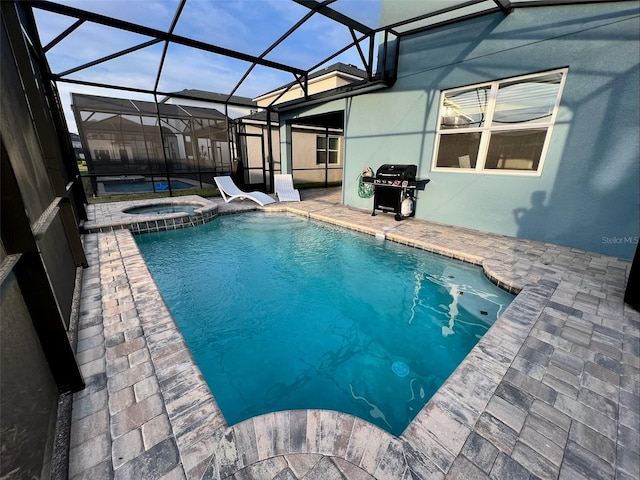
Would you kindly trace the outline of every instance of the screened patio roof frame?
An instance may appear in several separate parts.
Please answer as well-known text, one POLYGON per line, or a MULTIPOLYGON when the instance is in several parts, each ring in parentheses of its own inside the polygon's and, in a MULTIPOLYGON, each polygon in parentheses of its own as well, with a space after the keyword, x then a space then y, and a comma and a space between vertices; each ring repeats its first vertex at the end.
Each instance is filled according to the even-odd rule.
POLYGON ((264 50, 262 54, 256 56, 175 34, 174 30, 188 0, 180 0, 169 29, 165 31, 49 1, 37 0, 24 0, 30 15, 29 22, 38 29, 32 10, 37 9, 75 18, 75 22, 43 47, 37 37, 29 39, 39 58, 45 61, 47 52, 82 25, 89 22, 149 37, 150 40, 62 72, 54 73, 45 69, 52 81, 134 92, 152 95, 157 99, 157 95, 195 100, 202 100, 197 97, 158 90, 168 46, 172 43, 248 62, 250 66, 226 97, 225 105, 235 105, 233 95, 258 65, 293 74, 295 81, 288 88, 296 84, 301 85, 304 99, 308 97, 308 78, 310 73, 351 48, 356 47, 370 81, 374 80, 373 66, 376 34, 381 33, 401 37, 422 30, 435 28, 444 24, 456 22, 462 19, 500 12, 506 15, 514 8, 522 6, 530 7, 563 4, 595 3, 600 0, 469 0, 455 3, 448 7, 389 24, 376 27, 370 27, 332 8, 331 4, 340 5, 340 0, 291 0, 297 4, 309 9, 308 13, 292 27, 264 50), (316 14, 321 15, 336 23, 348 27, 353 41, 309 68, 305 69, 266 59, 267 55, 316 14), (70 79, 68 75, 156 44, 164 42, 164 47, 153 88, 142 88, 70 79), (449 14, 482 4, 488 5, 473 13, 457 15, 438 22, 438 17, 443 18, 449 14), (367 56, 361 47, 362 42, 369 39, 367 56), (436 22, 421 26, 417 24, 431 19, 436 22), (409 26, 409 30, 399 31, 401 27, 409 26))
MULTIPOLYGON (((298 22, 257 56, 179 35, 173 33, 188 0, 180 0, 169 29, 165 31, 49 1, 23 0, 25 20, 29 25, 28 32, 38 32, 34 9, 46 11, 76 19, 74 23, 43 47, 38 34, 30 38, 26 30, 22 30, 33 50, 34 55, 41 63, 40 67, 46 79, 52 83, 59 82, 153 95, 156 114, 160 122, 160 112, 158 96, 202 100, 198 97, 172 92, 162 92, 158 90, 169 45, 175 44, 247 62, 251 65, 225 98, 224 105, 225 115, 228 119, 228 105, 236 105, 233 96, 257 65, 292 74, 295 80, 285 87, 279 96, 267 106, 267 128, 271 128, 271 112, 276 101, 296 84, 301 87, 304 96, 299 100, 282 104, 276 110, 285 110, 298 107, 310 102, 314 103, 352 96, 390 85, 395 81, 400 39, 406 35, 466 19, 499 12, 507 15, 517 6, 535 6, 584 3, 592 3, 600 0, 469 0, 456 3, 448 7, 375 28, 366 25, 334 9, 331 5, 341 5, 339 0, 291 0, 295 3, 310 10, 298 22), (46 53, 81 26, 88 22, 148 37, 148 41, 58 73, 51 72, 46 53), (352 42, 307 70, 267 59, 267 55, 313 17, 316 13, 349 29, 352 42), (71 74, 157 44, 165 42, 152 89, 77 80, 66 78, 71 74), (309 75, 318 68, 352 47, 356 48, 367 73, 366 81, 355 83, 347 87, 310 96, 308 92, 309 75), (381 72, 373 73, 375 37, 379 33, 383 34, 381 72), (394 63, 387 76, 387 56, 388 40, 390 35, 396 36, 394 63), (367 56, 360 45, 368 39, 367 56)), ((271 163, 273 158, 271 135, 268 135, 268 153, 271 163)))
MULTIPOLYGON (((259 65, 292 74, 295 80, 267 107, 267 128, 271 129, 271 112, 274 103, 278 100, 295 84, 301 85, 304 100, 309 100, 308 87, 309 73, 351 48, 356 48, 367 73, 367 82, 377 88, 390 80, 385 78, 387 38, 390 32, 397 37, 401 36, 390 27, 371 28, 333 9, 329 6, 339 0, 292 0, 298 4, 310 10, 307 14, 259 55, 256 56, 178 35, 173 32, 188 0, 181 0, 177 8, 170 26, 167 31, 157 29, 49 1, 25 0, 29 19, 33 31, 38 32, 33 10, 38 9, 74 18, 75 22, 45 46, 41 45, 39 38, 29 38, 36 57, 42 62, 42 70, 51 82, 63 82, 153 95, 158 122, 162 122, 158 99, 158 94, 166 97, 191 98, 187 95, 176 95, 170 92, 159 92, 158 87, 161 78, 168 47, 172 43, 232 58, 250 63, 250 67, 228 94, 224 103, 225 114, 228 118, 228 107, 235 104, 232 100, 233 95, 247 78, 255 67, 259 65), (86 22, 90 22, 128 32, 150 37, 150 40, 59 73, 52 73, 46 58, 47 52, 86 22), (267 55, 317 13, 348 28, 353 41, 342 49, 306 70, 266 59, 267 55), (114 85, 70 79, 65 77, 71 74, 162 42, 164 43, 153 89, 132 88, 125 85, 114 85), (384 81, 374 79, 373 67, 375 43, 375 34, 384 32, 384 68, 381 76, 384 81), (360 45, 365 39, 369 40, 368 51, 366 57, 360 45)), ((426 18, 464 8, 470 4, 491 1, 496 4, 498 9, 508 14, 508 0, 471 0, 422 17, 426 18)), ((273 158, 272 135, 268 135, 268 154, 271 165, 273 158)), ((395 66, 391 76, 391 84, 395 79, 395 66)), ((398 24, 410 23, 412 18, 398 24)), ((346 94, 352 94, 353 89, 349 89, 346 94)), ((161 135, 164 151, 164 140, 161 135)), ((191 99, 200 100, 196 96, 191 99)))
POLYGON ((43 47, 37 38, 29 39, 41 58, 46 58, 46 53, 86 22, 90 22, 149 37, 152 39, 142 43, 62 72, 55 73, 49 72, 50 79, 54 81, 148 94, 198 100, 200 98, 160 91, 158 87, 162 72, 168 46, 172 43, 244 61, 251 64, 247 71, 229 93, 225 105, 234 105, 232 97, 254 68, 259 65, 290 73, 294 76, 295 83, 301 85, 305 99, 308 95, 307 87, 309 74, 337 56, 355 46, 371 81, 373 74, 374 40, 377 33, 389 32, 399 37, 403 34, 396 32, 394 28, 462 9, 475 4, 491 2, 497 6, 481 12, 485 14, 498 10, 508 14, 511 4, 508 0, 472 0, 456 4, 441 10, 378 28, 369 27, 333 9, 329 6, 339 0, 292 0, 297 4, 309 9, 308 13, 292 27, 264 50, 262 54, 256 56, 193 39, 173 33, 187 0, 180 1, 170 27, 167 31, 157 29, 49 1, 28 0, 24 2, 30 8, 32 24, 36 25, 33 9, 38 9, 75 18, 74 23, 43 47), (266 59, 266 55, 272 51, 294 32, 308 21, 314 14, 319 14, 348 28, 353 41, 338 51, 322 60, 308 69, 304 69, 266 59), (149 89, 70 79, 64 77, 82 70, 157 44, 165 42, 153 89, 149 89), (369 42, 367 55, 362 51, 361 44, 367 38, 369 42))

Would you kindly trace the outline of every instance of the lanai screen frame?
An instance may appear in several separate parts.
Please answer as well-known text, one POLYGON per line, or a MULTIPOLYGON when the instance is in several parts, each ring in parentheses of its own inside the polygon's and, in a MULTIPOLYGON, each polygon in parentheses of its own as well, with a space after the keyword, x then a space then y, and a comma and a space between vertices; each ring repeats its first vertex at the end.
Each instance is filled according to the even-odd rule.
POLYGON ((98 194, 98 177, 117 177, 133 175, 150 176, 154 192, 155 180, 166 180, 165 187, 172 188, 172 176, 189 176, 203 188, 203 175, 211 175, 207 180, 209 188, 213 183, 212 176, 231 171, 231 156, 225 157, 209 151, 202 156, 196 146, 201 138, 211 142, 208 150, 216 150, 214 142, 229 143, 229 119, 216 109, 127 99, 109 98, 72 92, 72 108, 81 137, 85 140, 85 149, 88 153, 87 164, 92 193, 98 194), (131 154, 131 159, 127 156, 125 163, 117 163, 118 159, 102 160, 89 152, 105 141, 118 144, 113 150, 122 149, 131 154), (163 147, 166 137, 173 137, 174 142, 169 142, 169 147, 174 146, 185 155, 177 157, 174 153, 169 159, 163 147), (197 135, 202 130, 207 130, 208 135, 197 135), (120 124, 119 128, 113 128, 113 124, 120 124))
MULTIPOLYGON (((58 82, 152 95, 160 123, 159 96, 191 100, 203 100, 198 97, 172 92, 162 92, 158 88, 162 75, 167 51, 170 44, 176 44, 248 62, 251 66, 227 95, 224 103, 225 114, 228 118, 228 106, 240 105, 233 100, 233 96, 249 76, 256 66, 262 66, 293 74, 294 80, 283 92, 267 106, 267 130, 271 130, 271 112, 279 110, 273 106, 293 85, 299 85, 303 92, 302 104, 309 100, 308 85, 309 75, 323 65, 350 49, 356 48, 368 77, 359 91, 365 92, 367 85, 383 79, 388 86, 394 82, 397 68, 397 51, 400 38, 416 31, 428 29, 469 18, 500 12, 507 15, 515 5, 509 0, 471 0, 458 2, 448 7, 409 18, 387 25, 375 27, 368 26, 334 9, 331 5, 340 5, 340 0, 291 0, 297 4, 309 9, 305 16, 257 56, 175 34, 174 30, 188 0, 180 1, 168 30, 161 30, 49 1, 28 0, 23 2, 28 21, 38 31, 33 9, 41 10, 74 18, 75 22, 43 47, 39 38, 28 38, 37 55, 42 61, 45 78, 54 84, 58 82), (46 59, 48 51, 86 22, 93 23, 152 38, 142 43, 62 72, 52 72, 46 59), (349 44, 307 69, 265 59, 267 55, 317 13, 337 24, 348 28, 353 41, 349 44), (159 43, 164 44, 153 88, 138 88, 131 86, 84 81, 68 78, 71 74, 159 43), (384 39, 378 61, 378 72, 374 74, 375 48, 375 38, 380 33, 384 39), (396 55, 388 52, 388 43, 395 43, 396 55), (369 43, 365 52, 362 47, 362 43, 369 43), (390 42, 389 37, 394 37, 395 42, 390 42), (387 64, 391 59, 391 69, 387 64)), ((516 2, 519 6, 540 6, 552 3, 590 3, 599 0, 567 0, 559 2, 539 0, 516 2)), ((271 174, 273 174, 273 147, 270 134, 267 143, 271 174)), ((344 95, 350 96, 359 93, 354 89, 344 95)), ((330 91, 321 98, 331 99, 330 91)), ((231 142, 228 142, 231 157, 231 142)), ((166 149, 162 148, 166 160, 166 149)), ((173 194, 170 187, 169 194, 173 194)))

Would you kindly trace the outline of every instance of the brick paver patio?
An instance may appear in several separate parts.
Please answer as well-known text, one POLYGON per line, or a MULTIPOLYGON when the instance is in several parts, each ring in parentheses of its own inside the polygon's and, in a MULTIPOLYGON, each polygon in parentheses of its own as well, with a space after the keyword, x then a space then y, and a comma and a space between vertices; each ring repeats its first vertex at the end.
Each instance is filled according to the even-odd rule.
MULTIPOLYGON (((482 265, 489 277, 519 295, 400 437, 395 437, 362 420, 338 412, 311 410, 276 412, 228 427, 139 253, 131 232, 120 228, 133 220, 120 212, 123 204, 91 204, 86 229, 96 232, 83 235, 89 266, 83 273, 78 332, 77 358, 88 387, 74 395, 69 473, 71 479, 324 479, 576 479, 640 479, 640 314, 622 303, 630 261, 564 247, 517 239, 413 219, 398 223, 389 215, 376 215, 339 205, 340 190, 302 191, 302 203, 273 204, 261 210, 285 210, 482 265)), ((205 202, 206 210, 224 213, 257 208, 252 202, 222 203, 220 199, 205 202)))

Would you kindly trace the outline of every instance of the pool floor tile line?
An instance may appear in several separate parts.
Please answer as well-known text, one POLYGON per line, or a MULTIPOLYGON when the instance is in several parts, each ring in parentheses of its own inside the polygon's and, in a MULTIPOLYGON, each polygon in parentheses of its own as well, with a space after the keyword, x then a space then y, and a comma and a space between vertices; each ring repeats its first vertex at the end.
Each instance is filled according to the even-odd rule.
MULTIPOLYGON (((567 479, 594 478, 626 480, 640 478, 638 449, 640 442, 640 314, 624 305, 622 299, 630 262, 598 254, 412 219, 398 223, 389 215, 370 213, 340 205, 340 189, 303 191, 303 203, 273 204, 258 210, 294 213, 481 265, 491 279, 520 294, 398 438, 362 420, 339 412, 308 410, 271 413, 228 427, 156 286, 121 215, 122 203, 89 206, 89 220, 102 232, 83 235, 89 266, 84 269, 79 313, 77 359, 88 387, 74 396, 71 433, 70 478, 215 479, 413 479, 520 478, 567 479)), ((218 215, 258 209, 247 202, 226 203, 213 199, 218 215)))

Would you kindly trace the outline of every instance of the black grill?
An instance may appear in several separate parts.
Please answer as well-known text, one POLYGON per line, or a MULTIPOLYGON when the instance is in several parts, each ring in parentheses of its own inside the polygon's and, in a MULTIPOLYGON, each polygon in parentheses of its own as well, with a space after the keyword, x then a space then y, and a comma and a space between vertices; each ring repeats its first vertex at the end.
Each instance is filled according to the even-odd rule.
POLYGON ((376 215, 376 210, 395 213, 396 220, 400 220, 409 216, 413 216, 415 212, 415 192, 418 188, 422 190, 429 180, 416 180, 417 165, 391 164, 384 164, 377 169, 376 176, 363 179, 369 183, 373 183, 375 188, 374 195, 374 203, 372 215, 376 215), (411 213, 407 215, 403 215, 402 208, 402 202, 408 198, 411 202, 411 213))
POLYGON ((400 180, 414 180, 416 177, 417 169, 416 165, 383 164, 376 172, 376 179, 393 180, 393 181, 400 180))

